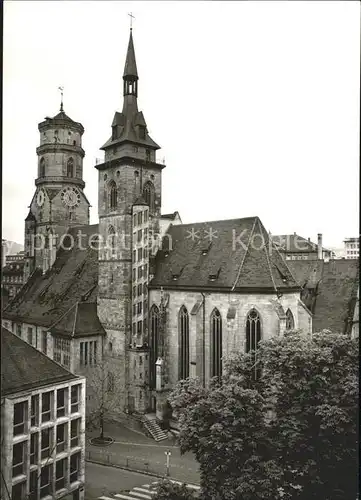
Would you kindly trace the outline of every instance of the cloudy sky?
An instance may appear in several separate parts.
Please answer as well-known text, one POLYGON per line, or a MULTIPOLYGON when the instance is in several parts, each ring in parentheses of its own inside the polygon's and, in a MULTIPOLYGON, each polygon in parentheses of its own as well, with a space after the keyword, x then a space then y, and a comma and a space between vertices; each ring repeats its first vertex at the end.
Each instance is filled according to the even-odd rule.
POLYGON ((36 147, 39 143, 38 122, 59 112, 59 84, 64 86, 64 107, 67 114, 84 125, 83 147, 86 153, 84 168, 85 192, 92 205, 90 222, 97 223, 97 174, 94 161, 104 155, 98 148, 109 138, 114 112, 122 107, 122 76, 129 33, 129 11, 135 15, 133 30, 139 77, 139 108, 143 111, 151 136, 162 148, 157 157, 165 159, 167 167, 163 172, 163 213, 178 210, 184 223, 259 215, 268 230, 274 234, 297 233, 316 241, 318 232, 323 233, 326 246, 342 246, 343 238, 358 235, 360 36, 360 7, 358 2, 210 2, 4 1, 3 218, 3 238, 23 243, 23 225, 35 188, 34 181, 37 171, 36 147))

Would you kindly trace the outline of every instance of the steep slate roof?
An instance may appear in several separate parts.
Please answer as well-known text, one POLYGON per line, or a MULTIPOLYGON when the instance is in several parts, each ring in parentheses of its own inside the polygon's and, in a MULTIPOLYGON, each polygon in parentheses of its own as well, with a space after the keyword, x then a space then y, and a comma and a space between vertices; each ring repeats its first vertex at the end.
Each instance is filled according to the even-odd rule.
MULTIPOLYGON (((296 253, 317 253, 318 248, 317 244, 312 242, 308 239, 306 239, 294 233, 295 234, 283 235, 271 235, 274 242, 278 247, 280 251, 285 252, 296 253)), ((323 248, 324 251, 330 251, 324 248, 323 248)))
POLYGON ((92 335, 105 335, 105 331, 100 322, 97 315, 97 306, 96 302, 91 303, 83 302, 78 302, 68 311, 51 327, 50 332, 54 334, 73 337, 80 337, 92 335))
MULTIPOLYGON (((41 270, 36 270, 27 282, 5 309, 3 313, 4 318, 21 321, 49 328, 76 303, 83 301, 83 297, 91 290, 91 300, 95 300, 96 292, 93 290, 97 287, 98 277, 98 251, 87 244, 87 238, 98 233, 98 225, 75 226, 68 231, 69 235, 74 237, 75 243, 73 248, 69 250, 63 248, 59 248, 53 267, 43 275, 41 270), (79 229, 82 233, 81 241, 77 236, 79 229)), ((64 246, 68 245, 64 238, 64 246)), ((85 300, 89 302, 90 296, 85 300)))
POLYGON ((134 47, 132 34, 131 30, 128 46, 126 59, 123 77, 129 76, 133 76, 138 77, 136 62, 134 47))
POLYGON ((269 236, 258 217, 179 225, 171 226, 165 236, 163 248, 155 260, 155 270, 154 277, 150 283, 150 288, 161 287, 176 289, 190 289, 207 288, 211 290, 225 290, 243 292, 261 290, 266 293, 275 293, 275 291, 296 290, 300 289, 285 261, 273 243, 269 241, 269 236), (211 242, 210 234, 214 235, 211 242))
POLYGON ((323 329, 328 329, 336 333, 349 333, 351 327, 359 282, 359 261, 355 259, 332 260, 328 262, 318 261, 289 261, 288 264, 293 273, 301 283, 304 288, 301 295, 303 301, 313 314, 313 331, 319 331, 323 329))
POLYGON ((179 217, 179 215, 178 211, 173 212, 175 213, 165 214, 161 215, 161 219, 167 219, 174 220, 178 215, 179 217))
POLYGON ((38 350, 2 326, 1 331, 1 397, 18 392, 37 388, 78 378, 60 365, 38 350))

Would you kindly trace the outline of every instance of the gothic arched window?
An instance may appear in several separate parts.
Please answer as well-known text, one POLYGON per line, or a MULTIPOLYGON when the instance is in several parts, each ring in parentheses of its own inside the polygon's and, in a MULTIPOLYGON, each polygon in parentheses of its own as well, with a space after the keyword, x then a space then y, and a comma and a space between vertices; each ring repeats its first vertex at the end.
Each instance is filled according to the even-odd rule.
POLYGON ((257 351, 258 345, 261 339, 262 334, 261 329, 261 320, 258 312, 254 308, 247 314, 246 327, 246 352, 251 352, 252 354, 254 371, 253 372, 253 376, 255 380, 259 378, 261 374, 260 368, 257 362, 257 351))
POLYGON ((108 244, 110 248, 114 249, 115 247, 115 239, 116 235, 115 230, 113 226, 109 226, 108 231, 108 244))
POLYGON ((189 317, 187 309, 183 305, 179 311, 178 326, 178 331, 179 353, 179 380, 186 379, 189 375, 189 317))
POLYGON ((248 314, 246 324, 246 352, 257 351, 258 344, 261 339, 261 322, 260 317, 258 313, 254 308, 248 314))
POLYGON ((74 162, 73 158, 69 158, 69 160, 67 162, 67 177, 73 177, 74 175, 74 162))
POLYGON ((150 339, 150 387, 153 388, 156 386, 156 363, 158 355, 159 339, 159 310, 157 306, 153 305, 150 311, 149 317, 150 339))
POLYGON ((109 196, 109 203, 110 209, 116 209, 117 207, 117 190, 116 185, 114 181, 111 181, 109 184, 108 188, 109 196))
POLYGON ((41 158, 40 163, 39 177, 44 177, 45 175, 45 159, 43 158, 41 158))
POLYGON ((143 195, 144 199, 149 206, 150 210, 150 212, 153 212, 155 207, 155 193, 154 186, 152 182, 149 181, 145 183, 143 190, 143 195))
POLYGON ((287 309, 286 314, 286 330, 288 331, 293 330, 295 325, 294 320, 293 314, 292 313, 290 309, 287 309))
POLYGON ((211 324, 211 377, 215 376, 220 377, 222 374, 222 319, 219 311, 215 308, 211 314, 210 320, 211 324))

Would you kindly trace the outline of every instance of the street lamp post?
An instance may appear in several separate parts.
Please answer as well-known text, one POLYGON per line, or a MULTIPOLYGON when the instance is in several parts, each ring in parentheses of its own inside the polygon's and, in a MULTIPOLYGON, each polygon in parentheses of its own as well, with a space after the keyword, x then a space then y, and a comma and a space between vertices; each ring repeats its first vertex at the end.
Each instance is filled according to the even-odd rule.
POLYGON ((170 460, 171 453, 168 449, 166 452, 165 450, 166 460, 166 476, 169 477, 170 460))

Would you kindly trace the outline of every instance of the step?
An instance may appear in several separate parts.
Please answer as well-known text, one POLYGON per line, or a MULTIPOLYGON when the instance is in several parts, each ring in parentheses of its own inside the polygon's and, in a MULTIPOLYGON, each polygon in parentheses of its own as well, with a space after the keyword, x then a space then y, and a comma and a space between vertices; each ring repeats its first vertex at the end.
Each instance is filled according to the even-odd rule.
MULTIPOLYGON (((135 492, 135 488, 128 492, 127 494, 130 498, 134 499, 135 498, 141 500, 152 500, 152 496, 149 491, 145 493, 146 494, 136 491, 135 492)), ((116 494, 115 496, 117 496, 116 494)))
MULTIPOLYGON (((150 495, 154 495, 155 493, 154 491, 150 491, 150 489, 149 488, 145 489, 144 487, 136 487, 131 491, 136 491, 145 494, 150 495)), ((145 484, 144 486, 146 486, 145 484)))
MULTIPOLYGON (((145 496, 146 495, 136 494, 138 493, 133 494, 132 492, 129 492, 129 494, 115 494, 114 497, 121 500, 132 500, 136 499, 141 500, 150 500, 153 498, 149 495, 145 496)), ((110 499, 113 500, 115 499, 110 499)))

